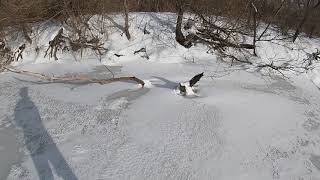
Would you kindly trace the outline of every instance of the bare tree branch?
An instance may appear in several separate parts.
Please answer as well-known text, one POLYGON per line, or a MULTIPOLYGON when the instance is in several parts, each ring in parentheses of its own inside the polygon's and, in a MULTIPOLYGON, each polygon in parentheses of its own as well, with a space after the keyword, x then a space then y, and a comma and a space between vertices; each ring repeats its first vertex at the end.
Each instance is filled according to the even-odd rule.
POLYGON ((113 78, 109 79, 97 79, 91 78, 85 75, 69 76, 63 76, 59 77, 49 76, 44 74, 28 71, 23 70, 19 70, 12 68, 4 67, 4 69, 14 73, 26 75, 31 76, 45 80, 51 82, 70 81, 87 81, 91 83, 97 83, 102 85, 114 82, 121 81, 132 81, 137 82, 137 83, 142 85, 143 88, 144 84, 144 81, 134 76, 122 77, 113 78))

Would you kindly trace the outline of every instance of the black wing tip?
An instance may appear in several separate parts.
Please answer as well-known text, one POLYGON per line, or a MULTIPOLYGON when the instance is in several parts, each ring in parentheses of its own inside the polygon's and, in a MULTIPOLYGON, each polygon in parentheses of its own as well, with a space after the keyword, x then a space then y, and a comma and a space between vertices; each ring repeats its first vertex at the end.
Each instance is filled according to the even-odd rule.
POLYGON ((198 74, 192 78, 189 82, 190 86, 192 87, 204 76, 204 72, 203 72, 199 74, 198 74))

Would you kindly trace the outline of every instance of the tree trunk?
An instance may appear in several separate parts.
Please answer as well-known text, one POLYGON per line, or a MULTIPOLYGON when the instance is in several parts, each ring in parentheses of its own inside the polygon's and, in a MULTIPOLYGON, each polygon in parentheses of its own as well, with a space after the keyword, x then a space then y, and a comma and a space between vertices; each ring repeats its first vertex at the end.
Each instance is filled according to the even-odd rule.
POLYGON ((308 37, 311 38, 312 38, 314 32, 316 28, 316 25, 312 25, 312 26, 309 31, 308 33, 308 37))
POLYGON ((190 48, 192 45, 192 43, 185 38, 181 30, 182 26, 183 15, 184 13, 184 9, 181 4, 180 6, 179 4, 177 18, 176 29, 176 33, 175 31, 176 36, 176 40, 178 43, 186 48, 190 48))
POLYGON ((303 26, 306 22, 309 16, 309 13, 311 12, 308 12, 312 10, 309 8, 311 0, 308 0, 308 1, 305 8, 306 8, 303 18, 299 24, 296 30, 294 35, 293 36, 293 42, 295 42, 300 33, 303 26))
POLYGON ((124 0, 124 5, 123 3, 124 7, 125 19, 125 24, 124 31, 127 38, 129 41, 131 38, 131 36, 129 30, 129 8, 128 1, 126 0, 124 0))
POLYGON ((253 29, 254 33, 253 42, 253 48, 254 46, 253 50, 254 56, 257 56, 256 51, 256 40, 257 36, 256 38, 257 34, 257 12, 258 14, 257 8, 254 4, 253 2, 251 3, 253 15, 253 29))
POLYGON ((253 42, 254 50, 253 48, 254 54, 254 56, 257 56, 256 51, 256 43, 257 29, 256 16, 256 12, 254 12, 254 19, 253 17, 254 21, 253 19, 254 23, 254 33, 253 42))

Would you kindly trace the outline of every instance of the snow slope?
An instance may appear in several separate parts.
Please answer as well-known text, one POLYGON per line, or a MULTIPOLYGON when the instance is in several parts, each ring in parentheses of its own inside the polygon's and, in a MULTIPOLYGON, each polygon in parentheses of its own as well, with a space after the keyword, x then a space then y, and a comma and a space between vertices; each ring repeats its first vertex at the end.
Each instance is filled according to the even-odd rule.
MULTIPOLYGON (((221 180, 238 179, 248 180, 293 179, 320 179, 320 100, 319 91, 306 74, 296 76, 292 73, 290 81, 274 73, 268 76, 249 67, 232 67, 222 62, 214 55, 206 53, 205 47, 199 45, 187 50, 176 44, 174 38, 174 14, 150 14, 138 13, 132 15, 131 29, 134 39, 129 42, 117 32, 111 34, 105 45, 111 50, 102 60, 102 64, 108 64, 116 75, 134 75, 145 80, 147 85, 144 89, 134 83, 120 82, 105 85, 89 84, 85 82, 67 83, 46 83, 34 78, 7 72, 0 75, 1 102, 0 115, 0 132, 9 129, 17 135, 14 143, 20 144, 19 152, 24 156, 17 162, 13 160, 8 160, 9 164, 3 165, 11 167, 7 179, 37 179, 41 177, 49 179, 217 179, 221 180), (176 94, 175 89, 179 82, 184 82, 200 72, 206 73, 199 85, 196 97, 184 97, 176 94), (134 51, 146 47, 150 60, 132 54, 134 51), (151 35, 141 34, 146 21, 150 25, 151 35), (21 126, 21 122, 29 113, 31 118, 21 126), (115 53, 126 55, 119 58, 113 55, 115 53), (173 28, 168 29, 168 22, 173 28)), ((36 56, 30 51, 23 61, 16 64, 17 68, 50 74, 83 73, 96 77, 111 77, 98 60, 89 53, 75 63, 72 56, 59 55, 60 60, 56 62, 45 60, 42 55, 36 56)), ((284 50, 270 44, 261 44, 259 51, 262 61, 266 61, 276 53, 284 57, 289 53, 293 58, 296 52, 284 50)), ((310 41, 301 38, 301 45, 305 42, 310 49, 320 45, 318 40, 310 41)), ((0 142, 0 146, 7 146, 0 142)))

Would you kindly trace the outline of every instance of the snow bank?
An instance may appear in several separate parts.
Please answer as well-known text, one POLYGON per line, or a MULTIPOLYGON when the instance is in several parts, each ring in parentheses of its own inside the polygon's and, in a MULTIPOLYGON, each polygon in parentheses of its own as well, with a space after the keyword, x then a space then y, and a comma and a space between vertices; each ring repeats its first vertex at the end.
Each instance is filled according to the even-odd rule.
MULTIPOLYGON (((216 179, 220 180, 237 179, 249 180, 292 179, 308 179, 315 180, 320 178, 319 162, 320 158, 320 126, 319 91, 305 75, 293 76, 288 80, 278 76, 267 76, 248 67, 235 66, 231 67, 217 58, 214 54, 208 54, 205 47, 200 45, 186 49, 177 44, 174 39, 174 31, 175 15, 168 13, 159 14, 151 13, 133 13, 130 17, 131 32, 133 39, 129 41, 116 29, 111 28, 104 46, 110 50, 101 62, 94 54, 87 52, 82 58, 76 54, 58 54, 59 60, 43 58, 43 51, 36 55, 29 46, 23 61, 14 64, 18 68, 50 74, 83 73, 96 77, 111 77, 102 64, 112 65, 112 70, 117 75, 130 74, 145 80, 146 84, 145 88, 126 82, 118 82, 102 86, 97 84, 79 83, 46 83, 30 77, 8 73, 1 73, 0 80, 1 101, 0 112, 0 124, 9 124, 17 129, 18 139, 24 144, 23 127, 16 127, 16 110, 32 108, 40 118, 47 135, 44 140, 50 136, 51 142, 60 152, 61 156, 54 156, 58 153, 50 150, 50 145, 41 148, 43 153, 31 155, 27 147, 21 146, 25 154, 20 163, 12 167, 8 179, 39 179, 39 174, 56 179, 63 179, 64 175, 73 174, 79 179, 216 179), (175 92, 178 83, 186 81, 200 72, 206 73, 199 83, 197 96, 193 97, 178 96, 175 92), (58 157, 65 164, 61 167, 50 159, 49 168, 40 172, 33 158, 38 158, 46 163, 51 156, 58 157), (146 48, 148 59, 133 53, 142 48, 146 48), (19 90, 28 87, 28 97, 22 98, 19 90), (150 34, 143 35, 145 24, 150 34), (30 104, 19 103, 26 98, 30 104), (115 53, 125 55, 118 58, 115 53)), ((258 56, 255 63, 270 62, 276 56, 280 62, 305 57, 304 49, 310 54, 320 41, 301 38, 296 44, 288 44, 288 48, 268 42, 258 43, 258 56)), ((46 50, 48 41, 60 26, 52 25, 37 35, 39 40, 33 43, 46 50)), ((308 74, 315 84, 319 83, 319 74, 316 66, 312 74, 308 74)))

